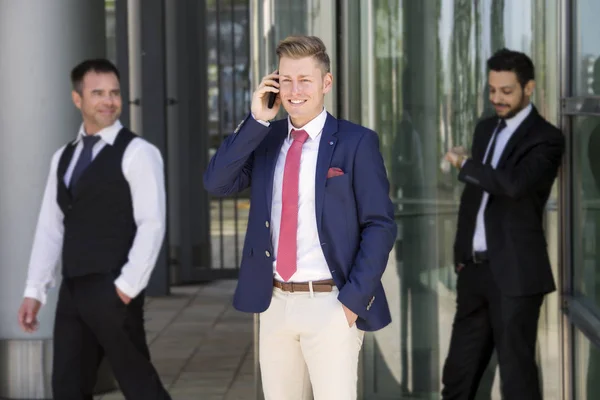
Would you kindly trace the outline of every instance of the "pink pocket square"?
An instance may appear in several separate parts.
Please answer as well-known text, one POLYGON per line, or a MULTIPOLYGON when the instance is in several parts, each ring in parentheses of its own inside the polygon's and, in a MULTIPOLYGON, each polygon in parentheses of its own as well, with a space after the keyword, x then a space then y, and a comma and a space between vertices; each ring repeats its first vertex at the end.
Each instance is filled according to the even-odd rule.
POLYGON ((342 169, 335 167, 333 167, 328 169, 327 178, 330 178, 338 176, 344 175, 344 173, 342 169))

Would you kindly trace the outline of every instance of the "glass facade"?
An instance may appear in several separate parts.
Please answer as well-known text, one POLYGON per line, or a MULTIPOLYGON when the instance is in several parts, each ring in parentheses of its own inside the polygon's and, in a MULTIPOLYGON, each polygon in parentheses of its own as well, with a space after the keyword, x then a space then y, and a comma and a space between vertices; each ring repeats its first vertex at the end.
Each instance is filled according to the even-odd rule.
MULTIPOLYGON (((206 2, 205 17, 206 25, 205 29, 207 49, 207 63, 209 156, 211 157, 225 138, 247 114, 251 98, 249 64, 250 31, 249 26, 249 3, 245 0, 232 0, 226 1, 210 0, 206 2)), ((242 244, 244 240, 249 206, 248 191, 231 198, 211 198, 210 222, 211 246, 211 264, 213 270, 229 271, 234 270, 241 260, 242 244)))
MULTIPOLYGON (((561 122, 560 31, 560 0, 424 0, 362 0, 358 1, 293 2, 284 6, 282 1, 253 1, 254 82, 275 68, 274 49, 278 41, 289 34, 315 34, 323 38, 333 59, 334 90, 325 107, 335 115, 360 123, 378 132, 391 186, 390 195, 395 204, 399 234, 383 279, 392 309, 392 325, 366 337, 363 350, 361 390, 365 399, 439 399, 441 388, 441 371, 447 353, 455 305, 455 278, 452 255, 459 197, 462 190, 455 172, 441 162, 446 150, 454 146, 470 146, 474 129, 478 120, 493 113, 488 100, 486 61, 493 52, 504 46, 529 54, 536 67, 536 87, 533 102, 543 116, 558 126, 561 122), (325 14, 336 18, 318 18, 325 14)), ((557 292, 546 297, 540 318, 538 340, 538 360, 545 399, 562 399, 563 381, 561 302, 557 292)), ((561 284, 558 187, 553 191, 545 216, 548 246, 557 282, 561 284)), ((501 399, 496 364, 493 360, 480 387, 478 399, 501 399)), ((588 356, 590 347, 576 347, 588 356)))
POLYGON ((115 1, 113 0, 105 0, 106 36, 106 56, 111 62, 116 63, 116 40, 115 1))
POLYGON ((574 398, 578 400, 587 400, 598 399, 600 395, 600 348, 594 344, 581 332, 577 332, 574 339, 575 350, 574 379, 574 398))
MULTIPOLYGON (((541 114, 564 131, 568 147, 559 179, 546 208, 545 219, 548 248, 559 290, 546 296, 540 316, 537 353, 544 399, 600 399, 600 157, 595 155, 600 148, 600 47, 599 1, 594 0, 205 0, 200 3, 206 48, 203 52, 207 103, 206 150, 210 156, 248 111, 251 93, 263 75, 276 69, 275 47, 280 40, 291 34, 310 34, 322 37, 331 56, 335 87, 324 103, 332 114, 377 130, 390 181, 399 233, 383 278, 393 315, 391 326, 365 337, 360 380, 362 399, 439 399, 441 371, 447 353, 456 297, 456 283, 452 263, 452 251, 461 186, 454 171, 441 160, 447 149, 459 145, 470 147, 476 121, 493 112, 488 101, 486 59, 501 46, 529 53, 536 67, 536 87, 533 100, 541 114)), ((249 201, 246 192, 234 199, 211 199, 209 203, 212 269, 235 270, 243 241, 249 201)), ((491 362, 476 399, 501 399, 496 362, 491 362)), ((119 38, 115 34, 115 0, 106 0, 107 55, 115 61, 119 38)), ((235 271, 218 276, 235 277, 235 271)))
MULTIPOLYGON (((377 130, 389 177, 399 233, 383 279, 394 318, 391 326, 365 337, 360 382, 363 400, 439 399, 441 371, 447 352, 455 308, 456 288, 452 251, 461 186, 455 172, 441 161, 447 149, 459 145, 470 147, 476 121, 493 112, 488 101, 486 59, 501 46, 528 53, 536 66, 536 86, 533 102, 543 116, 563 130, 568 143, 561 175, 548 203, 545 216, 548 249, 559 290, 545 297, 539 322, 537 354, 544 399, 600 399, 600 156, 600 80, 599 1, 593 0, 203 0, 206 48, 209 156, 247 111, 252 91, 263 75, 276 69, 275 48, 278 41, 292 34, 311 34, 323 38, 333 63, 334 89, 326 99, 326 107, 332 114, 377 130)), ((215 269, 237 265, 243 239, 248 205, 247 193, 231 200, 211 199, 212 264, 215 269)), ((491 362, 476 399, 494 400, 501 399, 496 362, 491 362)), ((112 61, 116 58, 115 1, 106 0, 107 54, 112 61)))
MULTIPOLYGON (((557 58, 558 36, 554 1, 422 1, 377 0, 360 2, 360 15, 368 19, 361 29, 361 47, 349 46, 363 55, 363 96, 369 97, 369 90, 375 91, 368 107, 362 110, 361 122, 379 133, 388 170, 400 233, 393 257, 385 277, 385 285, 394 305, 392 327, 371 336, 365 347, 365 364, 373 367, 365 369, 365 398, 393 398, 399 393, 406 397, 433 398, 439 396, 442 367, 448 350, 449 338, 455 307, 455 275, 453 271, 453 246, 459 197, 462 190, 454 170, 449 171, 441 160, 448 149, 455 146, 470 146, 475 126, 478 120, 493 113, 488 102, 486 60, 495 51, 504 46, 530 54, 536 66, 537 80, 534 103, 545 117, 556 123, 559 99, 557 58)), ((560 374, 558 353, 552 355, 552 349, 559 348, 557 294, 547 297, 540 323, 540 359, 546 399, 558 398, 560 374)), ((497 371, 493 361, 480 388, 480 398, 500 399, 497 371)))
MULTIPOLYGON (((587 297, 600 311, 600 249, 598 245, 600 238, 600 160, 595 153, 600 147, 600 117, 595 114, 574 116, 571 121, 573 134, 573 163, 574 227, 574 249, 573 253, 574 277, 574 290, 576 294, 587 297)), ((577 23, 574 27, 574 47, 572 75, 573 88, 572 96, 580 96, 583 107, 596 101, 595 96, 600 96, 600 44, 593 36, 600 33, 600 27, 590 13, 600 12, 600 3, 588 0, 576 2, 575 16, 577 23)))
POLYGON ((569 209, 572 234, 567 243, 571 249, 568 260, 572 274, 572 315, 575 322, 573 339, 574 399, 598 399, 600 394, 600 309, 600 159, 596 154, 600 148, 600 111, 598 100, 600 93, 600 44, 596 39, 600 29, 595 17, 600 10, 600 3, 590 0, 578 0, 572 2, 571 38, 572 46, 569 52, 571 86, 569 95, 576 105, 575 109, 566 106, 566 123, 570 129, 569 135, 572 151, 568 160, 569 168, 568 179, 570 200, 572 205, 569 209))

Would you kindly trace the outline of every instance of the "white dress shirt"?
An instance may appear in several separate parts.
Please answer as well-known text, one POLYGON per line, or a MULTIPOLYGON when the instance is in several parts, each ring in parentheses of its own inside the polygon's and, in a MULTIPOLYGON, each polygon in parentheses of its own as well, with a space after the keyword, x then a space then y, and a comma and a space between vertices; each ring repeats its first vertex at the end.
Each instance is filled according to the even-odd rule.
MULTIPOLYGON (((506 126, 502 131, 493 133, 498 136, 494 152, 492 155, 491 166, 495 169, 508 142, 518 127, 526 118, 530 113, 532 109, 532 105, 530 104, 513 117, 505 120, 506 126)), ((473 240, 473 251, 487 251, 487 241, 486 239, 484 213, 489 199, 489 194, 484 191, 480 207, 477 216, 476 223, 476 227, 473 240)), ((494 136, 490 139, 483 161, 485 163, 487 159, 491 144, 493 142, 494 136)))
MULTIPOLYGON (((301 282, 331 279, 332 277, 320 244, 317 226, 315 198, 315 185, 316 167, 321 134, 327 118, 327 113, 324 108, 321 113, 302 128, 308 133, 309 137, 302 147, 299 176, 297 244, 297 270, 288 281, 293 282, 301 282)), ((282 206, 282 187, 286 155, 292 143, 291 132, 294 128, 288 116, 288 135, 281 148, 275 168, 272 197, 271 222, 271 237, 274 250, 274 278, 283 282, 282 277, 277 273, 276 269, 282 206)))
MULTIPOLYGON (((128 255, 128 260, 114 284, 129 297, 136 297, 146 286, 154 266, 164 238, 166 221, 164 173, 162 156, 157 148, 142 138, 134 138, 127 147, 123 155, 122 170, 131 190, 134 218, 137 228, 136 235, 128 255)), ((56 270, 62 252, 64 228, 63 221, 64 215, 57 202, 57 169, 60 158, 66 146, 62 146, 53 156, 34 238, 24 296, 34 298, 45 304, 48 288, 55 286, 56 270)), ((96 134, 101 138, 92 149, 93 160, 106 145, 113 145, 122 125, 117 121, 111 126, 103 129, 96 134)), ((65 183, 68 187, 76 163, 83 148, 81 137, 86 134, 82 125, 75 141, 77 144, 64 178, 65 183)))

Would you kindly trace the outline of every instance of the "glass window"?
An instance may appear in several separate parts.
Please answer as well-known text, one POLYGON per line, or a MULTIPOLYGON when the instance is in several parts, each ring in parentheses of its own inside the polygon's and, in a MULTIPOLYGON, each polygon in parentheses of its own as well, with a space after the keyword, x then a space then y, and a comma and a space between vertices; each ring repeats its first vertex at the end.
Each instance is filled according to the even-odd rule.
POLYGON ((590 116, 574 117, 572 121, 573 131, 573 191, 574 200, 573 215, 574 219, 573 244, 574 291, 576 295, 582 295, 600 307, 600 246, 598 246, 600 238, 600 159, 597 154, 597 150, 600 149, 600 117, 590 116))
MULTIPOLYGON (((585 304, 593 310, 592 314, 600 315, 600 158, 597 153, 600 148, 600 116, 578 116, 570 119, 572 131, 572 152, 571 173, 573 232, 572 242, 573 292, 585 304)), ((582 97, 583 107, 597 104, 600 93, 600 42, 596 39, 600 30, 596 17, 600 11, 600 3, 592 0, 578 0, 574 2, 572 27, 574 41, 572 51, 572 95, 582 97)), ((576 399, 597 399, 600 395, 600 349, 587 339, 576 327, 574 359, 575 368, 574 377, 576 399)))
MULTIPOLYGON (((205 17, 206 25, 203 32, 207 38, 207 60, 200 60, 207 63, 207 79, 208 89, 206 94, 208 99, 209 156, 212 156, 226 136, 230 134, 249 111, 251 98, 250 77, 250 37, 248 1, 242 0, 221 1, 210 0, 206 2, 205 17)), ((246 228, 249 205, 249 191, 245 191, 232 198, 211 198, 210 216, 212 265, 213 269, 232 269, 239 266, 246 228)))
POLYGON ((111 60, 114 63, 116 63, 116 31, 115 8, 115 0, 105 0, 105 12, 106 30, 105 28, 106 36, 106 51, 107 59, 111 60))
MULTIPOLYGON (((600 249, 598 245, 600 238, 600 159, 597 155, 600 144, 600 116, 581 116, 572 118, 573 146, 573 163, 572 167, 574 232, 573 245, 574 291, 576 295, 582 295, 600 307, 600 249)), ((577 96, 600 96, 600 42, 594 39, 600 31, 593 13, 600 12, 600 3, 592 0, 577 0, 575 9, 574 36, 575 40, 573 61, 573 94, 577 96)), ((582 102, 597 103, 597 97, 586 97, 582 102)))
POLYGON ((241 119, 245 117, 250 106, 249 69, 249 35, 248 6, 242 1, 208 2, 206 12, 206 30, 208 49, 208 88, 209 122, 211 143, 216 145, 221 142, 219 135, 228 133, 233 131, 241 119))
MULTIPOLYGON (((365 342, 365 395, 367 399, 398 398, 398 394, 412 398, 439 398, 442 367, 448 350, 450 333, 455 310, 455 275, 453 269, 453 246, 459 197, 462 190, 454 171, 449 171, 441 160, 447 149, 457 145, 470 146, 476 122, 493 112, 488 101, 486 61, 493 52, 504 46, 526 52, 533 59, 537 73, 534 103, 542 115, 556 123, 558 106, 557 2, 553 0, 496 1, 488 0, 474 2, 457 0, 425 1, 375 0, 360 2, 361 30, 360 46, 348 46, 361 54, 362 123, 378 131, 391 185, 391 196, 395 203, 399 235, 384 277, 384 282, 392 310, 391 327, 367 336, 365 342)), ((546 297, 539 325, 539 355, 545 399, 558 399, 560 394, 554 382, 560 382, 557 294, 546 297)), ((500 399, 498 375, 493 361, 479 389, 481 398, 500 399)), ((554 234, 549 241, 552 256, 555 261, 557 238, 554 234)), ((550 226, 556 227, 556 208, 547 216, 550 226)))
POLYGON ((575 400, 595 400, 600 398, 600 379, 598 379, 600 375, 600 349, 588 340, 581 332, 577 332, 575 336, 575 357, 574 372, 575 400))
POLYGON ((600 2, 593 0, 577 0, 572 2, 573 4, 574 19, 572 25, 574 28, 573 36, 574 40, 573 46, 572 67, 573 78, 572 85, 572 95, 577 96, 600 95, 600 82, 598 78, 600 75, 600 68, 594 64, 600 63, 600 43, 597 39, 600 32, 600 28, 597 16, 600 15, 600 2))
MULTIPOLYGON (((253 37, 253 47, 255 51, 253 62, 253 80, 257 85, 265 74, 275 71, 278 62, 275 52, 278 42, 290 35, 315 35, 321 38, 326 46, 331 62, 334 75, 334 84, 333 91, 325 97, 325 108, 331 113, 336 114, 336 86, 335 82, 336 60, 336 2, 329 0, 307 0, 303 1, 291 0, 266 0, 252 2, 256 6, 253 10, 255 25, 252 29, 259 34, 253 37)), ((279 114, 280 119, 285 116, 285 112, 282 108, 279 114)))

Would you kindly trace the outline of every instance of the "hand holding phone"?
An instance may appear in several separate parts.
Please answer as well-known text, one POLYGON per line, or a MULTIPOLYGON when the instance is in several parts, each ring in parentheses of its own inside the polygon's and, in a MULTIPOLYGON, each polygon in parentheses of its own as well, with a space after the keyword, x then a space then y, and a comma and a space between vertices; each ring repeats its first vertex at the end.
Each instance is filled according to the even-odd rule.
MULTIPOLYGON (((278 93, 272 92, 269 93, 269 98, 267 107, 270 109, 272 109, 274 105, 276 99, 278 95, 278 93)), ((278 83, 279 83, 279 79, 273 79, 278 83)))
POLYGON ((259 86, 253 94, 251 108, 252 114, 256 120, 265 121, 269 121, 275 118, 281 105, 281 101, 278 95, 279 91, 279 86, 278 71, 274 71, 274 72, 264 77, 259 86))

